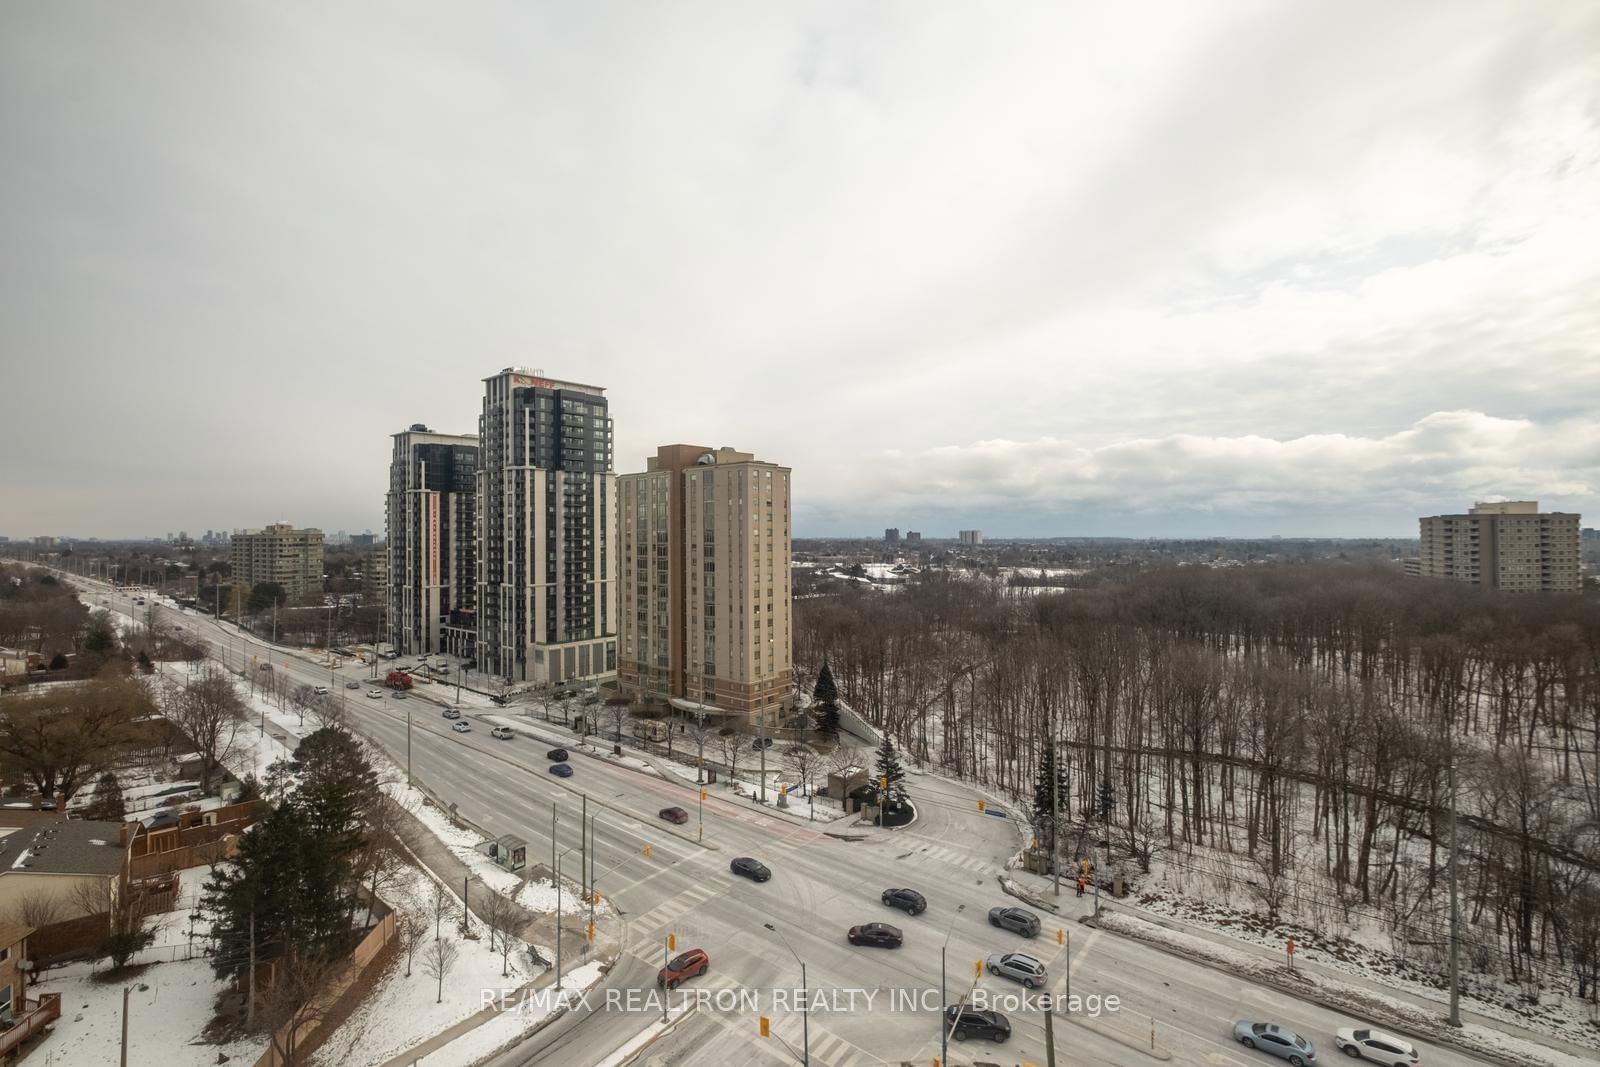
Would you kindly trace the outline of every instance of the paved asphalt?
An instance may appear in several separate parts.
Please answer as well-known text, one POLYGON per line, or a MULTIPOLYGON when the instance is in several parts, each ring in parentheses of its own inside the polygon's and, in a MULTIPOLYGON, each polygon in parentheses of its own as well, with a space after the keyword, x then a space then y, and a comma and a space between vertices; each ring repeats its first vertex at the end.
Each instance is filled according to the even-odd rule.
MULTIPOLYGON (((931 1062, 939 1053, 941 950, 945 943, 950 1003, 973 985, 974 962, 994 952, 1025 950, 1046 962, 1052 991, 1064 991, 1067 948, 1055 939, 1057 927, 1070 932, 1072 994, 1119 997, 1120 1009, 1094 1018, 1058 1012, 1054 1029, 1059 1063, 1150 1064, 1151 1035, 1173 1063, 1247 1067, 1283 1062, 1232 1042, 1234 1019, 1279 1021, 1312 1039, 1324 1063, 1337 1056, 1331 1031, 1361 1022, 1126 940, 1045 915, 1043 936, 1029 941, 989 926, 988 908, 1019 903, 1001 893, 996 877, 1018 842, 1011 820, 978 813, 974 790, 942 780, 914 776, 909 784, 920 818, 898 832, 833 823, 828 830, 865 835, 865 840, 837 840, 811 825, 733 801, 715 786, 705 807, 704 846, 695 843, 695 789, 572 750, 573 778, 557 779, 546 772, 545 744, 526 736, 496 742, 481 715, 503 716, 516 709, 463 707, 474 732, 456 735, 439 712, 454 691, 438 685, 400 702, 341 688, 350 678, 369 679, 370 669, 353 665, 335 670, 278 652, 272 661, 297 679, 347 693, 352 725, 405 764, 407 709, 411 712, 411 760, 416 778, 492 834, 517 833, 529 840, 530 863, 549 863, 553 809, 559 850, 577 846, 581 797, 599 817, 596 844, 598 887, 622 916, 623 955, 587 1002, 494 1061, 494 1066, 590 1067, 659 1018, 659 1002, 648 1001, 629 1011, 625 997, 652 995, 667 933, 675 934, 678 949, 704 948, 712 960, 709 974, 686 983, 677 995, 713 997, 645 1052, 640 1064, 800 1063, 805 1035, 797 1002, 802 961, 814 998, 809 1027, 810 1063, 824 1067, 931 1062), (849 925, 888 921, 906 932, 901 949, 855 948, 844 939, 849 925), (911 886, 928 897, 928 911, 914 918, 881 905, 878 895, 890 886, 911 886), (773 880, 760 885, 730 874, 729 860, 748 854, 772 868, 773 880), (690 824, 670 829, 655 815, 670 804, 690 811, 690 824), (771 1019, 772 1037, 759 1037, 758 1015, 771 1019)), ((950 1042, 951 1062, 1046 1063, 1043 1010, 1031 1006, 1005 1012, 1014 1027, 1008 1043, 950 1042)), ((238 667, 241 639, 207 617, 156 606, 238 667)), ((1422 1044, 1422 1062, 1431 1066, 1482 1063, 1458 1051, 1422 1044)), ((976 989, 992 996, 1021 994, 1017 984, 985 974, 976 989)), ((125 612, 144 611, 115 596, 111 605, 125 612)))

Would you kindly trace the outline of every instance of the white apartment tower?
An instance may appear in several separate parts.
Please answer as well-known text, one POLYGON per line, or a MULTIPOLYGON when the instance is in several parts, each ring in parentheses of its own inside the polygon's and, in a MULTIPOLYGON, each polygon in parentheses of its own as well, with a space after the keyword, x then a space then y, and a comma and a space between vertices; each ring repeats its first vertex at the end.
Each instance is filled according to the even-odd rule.
POLYGON ((409 430, 394 435, 389 488, 386 498, 386 614, 388 638, 403 655, 419 655, 436 653, 471 654, 475 634, 474 608, 477 590, 475 558, 475 512, 478 441, 475 436, 435 433, 422 424, 413 424, 409 430))
POLYGON ((479 428, 479 465, 477 475, 477 655, 480 669, 512 683, 547 684, 612 676, 616 669, 617 604, 610 575, 615 562, 616 531, 612 461, 612 425, 603 388, 547 378, 541 370, 509 368, 485 380, 485 394, 479 428))

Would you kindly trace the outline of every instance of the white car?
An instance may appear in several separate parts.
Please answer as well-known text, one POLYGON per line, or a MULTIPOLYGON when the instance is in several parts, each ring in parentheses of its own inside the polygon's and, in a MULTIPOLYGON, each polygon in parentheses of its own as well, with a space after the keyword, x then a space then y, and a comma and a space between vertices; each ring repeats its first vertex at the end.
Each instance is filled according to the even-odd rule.
POLYGON ((491 732, 492 737, 503 740, 509 740, 513 738, 513 732, 508 726, 500 725, 493 728, 491 732))
POLYGON ((327 695, 330 691, 328 686, 318 686, 314 687, 313 691, 315 695, 327 695))
POLYGON ((367 698, 378 699, 382 699, 383 695, 382 691, 375 689, 369 689, 366 694, 367 698))
POLYGON ((1349 1057, 1365 1059, 1389 1067, 1415 1067, 1419 1062, 1419 1056, 1414 1046, 1399 1037, 1381 1031, 1364 1028, 1341 1028, 1335 1032, 1335 1045, 1349 1057))
POLYGON ((471 725, 469 721, 462 720, 454 723, 452 727, 453 731, 460 733, 471 732, 471 725))

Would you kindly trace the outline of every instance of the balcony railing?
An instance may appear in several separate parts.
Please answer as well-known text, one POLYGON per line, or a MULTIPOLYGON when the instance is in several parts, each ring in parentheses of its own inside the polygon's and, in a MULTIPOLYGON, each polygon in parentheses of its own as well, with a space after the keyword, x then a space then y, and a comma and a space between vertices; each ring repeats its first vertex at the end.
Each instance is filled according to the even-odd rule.
POLYGON ((7 1029, 0 1033, 0 1060, 9 1057, 13 1051, 30 1037, 49 1026, 59 1019, 61 1012, 60 1004, 61 993, 42 993, 36 998, 19 998, 22 1008, 7 1029))

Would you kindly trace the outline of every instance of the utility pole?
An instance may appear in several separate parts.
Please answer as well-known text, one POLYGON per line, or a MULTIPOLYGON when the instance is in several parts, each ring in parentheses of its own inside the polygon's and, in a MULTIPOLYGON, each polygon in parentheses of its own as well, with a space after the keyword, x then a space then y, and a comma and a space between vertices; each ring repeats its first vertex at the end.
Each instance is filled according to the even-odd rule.
POLYGON ((252 900, 249 937, 249 971, 247 983, 247 990, 246 1023, 247 1029, 253 1028, 255 1013, 256 991, 256 923, 254 899, 252 900))
POLYGON ((132 986, 124 986, 122 1000, 121 1037, 120 1067, 127 1067, 128 1059, 127 1051, 128 1041, 128 1027, 129 999, 132 986))
MULTIPOLYGON (((1054 733, 1053 718, 1047 718, 1047 724, 1051 779, 1051 815, 1050 834, 1051 862, 1054 896, 1060 898, 1059 828, 1059 787, 1060 769, 1058 765, 1059 754, 1054 733)), ((1048 1046, 1051 1050, 1051 1058, 1053 1064, 1053 1044, 1048 1046)))
POLYGON ((766 750, 765 723, 763 719, 758 741, 760 756, 760 798, 763 806, 766 802, 766 750))
MULTIPOLYGON (((558 819, 557 802, 552 800, 552 825, 551 836, 552 860, 551 865, 552 877, 556 880, 557 888, 559 895, 559 879, 557 873, 557 843, 557 829, 558 819)), ((559 906, 557 913, 558 928, 559 933, 559 906)))
POLYGON ((587 878, 589 854, 588 843, 587 793, 583 793, 581 798, 580 821, 580 882, 587 891, 587 878))
POLYGON ((1459 927, 1458 869, 1457 850, 1457 801, 1453 738, 1446 747, 1447 761, 1447 788, 1450 806, 1448 830, 1449 834, 1449 893, 1450 915, 1450 946, 1448 968, 1450 991, 1448 1025, 1458 1028, 1462 1026, 1459 1002, 1459 950, 1460 946, 1459 927))
POLYGON ((407 731, 406 736, 406 760, 408 788, 413 786, 411 754, 412 748, 412 715, 408 706, 406 714, 407 731))
POLYGON ((1053 1020, 1054 1010, 1048 1008, 1045 1012, 1045 1036, 1047 1059, 1047 1067, 1056 1067, 1056 1062, 1053 1031, 1053 1020))

